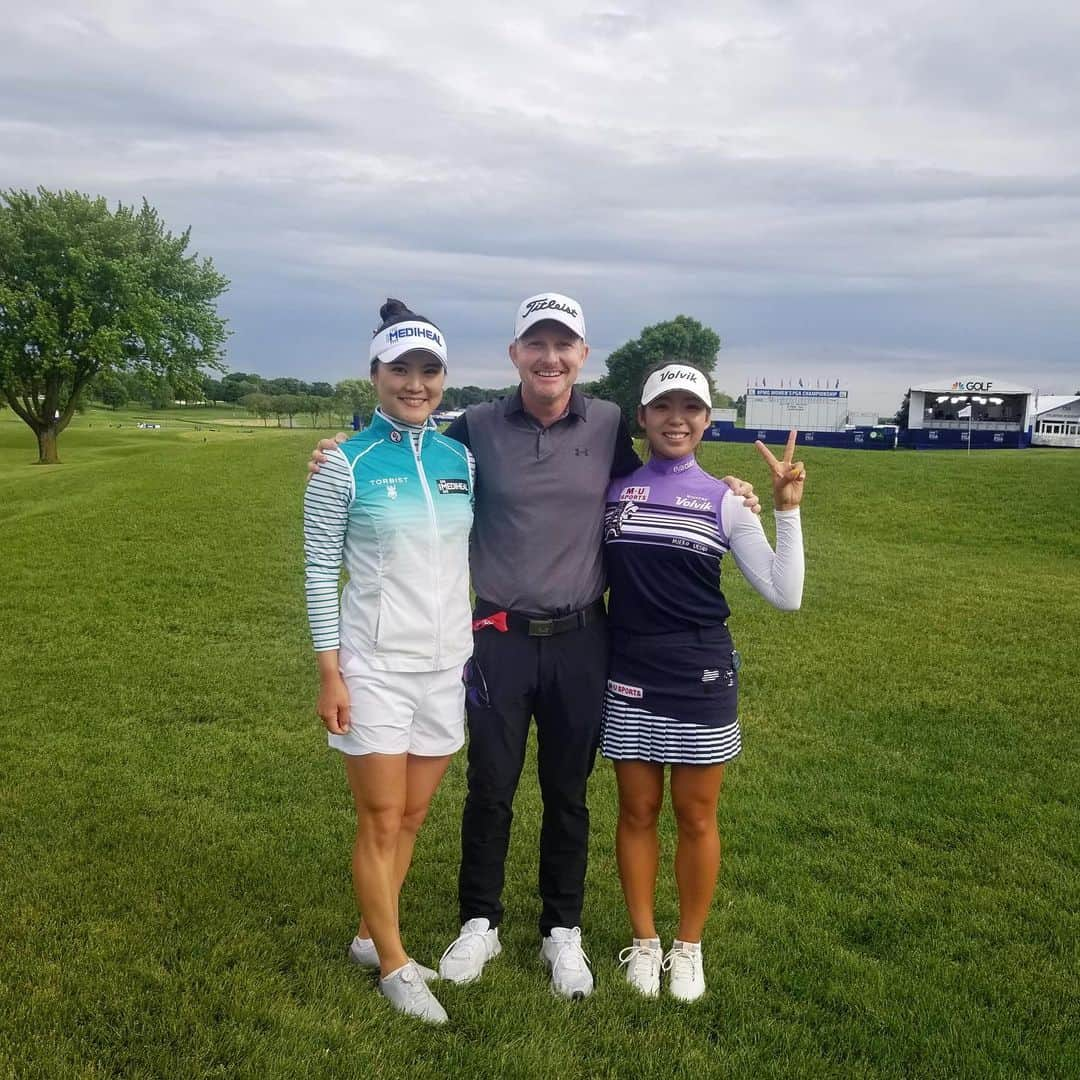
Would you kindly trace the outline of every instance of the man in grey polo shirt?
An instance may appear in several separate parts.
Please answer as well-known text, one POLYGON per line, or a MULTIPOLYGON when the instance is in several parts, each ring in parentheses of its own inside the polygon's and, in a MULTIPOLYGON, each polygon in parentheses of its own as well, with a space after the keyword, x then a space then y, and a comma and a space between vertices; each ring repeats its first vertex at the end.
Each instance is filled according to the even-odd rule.
POLYGON ((509 398, 470 407, 446 432, 472 449, 478 469, 471 560, 472 582, 477 598, 474 613, 474 655, 467 672, 468 792, 463 813, 459 900, 462 932, 443 957, 440 974, 459 983, 473 980, 499 948, 498 928, 503 912, 501 899, 514 796, 523 765, 530 722, 536 720, 539 780, 543 804, 539 876, 542 954, 551 970, 553 990, 567 998, 588 996, 593 980, 579 940, 588 844, 587 781, 594 763, 607 670, 607 631, 602 596, 605 589, 601 539, 606 488, 612 476, 628 473, 640 464, 617 405, 584 395, 573 385, 589 353, 580 305, 566 296, 547 292, 521 302, 509 353, 522 382, 509 398))

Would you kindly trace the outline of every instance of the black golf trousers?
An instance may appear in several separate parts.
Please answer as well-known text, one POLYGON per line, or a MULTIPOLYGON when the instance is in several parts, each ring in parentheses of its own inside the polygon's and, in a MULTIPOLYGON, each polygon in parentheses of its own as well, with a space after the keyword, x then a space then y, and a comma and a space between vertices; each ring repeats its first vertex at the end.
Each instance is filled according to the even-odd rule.
MULTIPOLYGON (((499 630, 490 626, 474 632, 474 658, 467 702, 468 746, 468 791, 463 814, 459 899, 461 921, 484 916, 496 927, 504 914, 501 898, 513 814, 512 805, 524 763, 530 720, 535 717, 537 727, 538 773, 543 809, 539 858, 540 931, 546 936, 554 926, 580 926, 588 852, 589 824, 586 789, 597 751, 608 662, 608 633, 606 616, 587 625, 552 637, 532 637, 520 629, 499 630)), ((490 606, 478 604, 477 618, 490 614, 490 606)))

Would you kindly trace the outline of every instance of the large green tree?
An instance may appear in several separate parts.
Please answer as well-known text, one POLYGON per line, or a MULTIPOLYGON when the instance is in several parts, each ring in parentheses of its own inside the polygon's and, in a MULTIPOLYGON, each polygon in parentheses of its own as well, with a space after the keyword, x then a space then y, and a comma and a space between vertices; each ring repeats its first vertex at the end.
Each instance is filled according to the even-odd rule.
POLYGON ((140 207, 108 206, 103 198, 39 188, 34 193, 11 190, 0 194, 0 394, 37 436, 40 464, 57 463, 57 437, 68 425, 90 380, 103 371, 137 371, 175 386, 200 380, 200 366, 218 369, 227 332, 215 304, 229 284, 209 260, 188 253, 189 230, 174 236, 145 199, 140 207))
POLYGON ((624 344, 610 354, 607 359, 608 373, 603 383, 608 399, 618 403, 632 429, 636 427, 636 413, 644 373, 652 365, 668 359, 690 364, 701 370, 710 380, 722 341, 716 333, 693 318, 685 315, 678 315, 674 319, 646 327, 637 338, 624 344))

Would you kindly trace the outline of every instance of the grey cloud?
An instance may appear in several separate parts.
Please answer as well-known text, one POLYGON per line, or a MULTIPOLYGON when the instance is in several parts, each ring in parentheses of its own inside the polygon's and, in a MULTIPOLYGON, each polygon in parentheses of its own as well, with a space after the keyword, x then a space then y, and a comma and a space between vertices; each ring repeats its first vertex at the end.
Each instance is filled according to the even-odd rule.
POLYGON ((1049 35, 1031 10, 1017 9, 1005 17, 992 11, 972 11, 965 26, 909 42, 896 53, 896 62, 920 97, 936 102, 939 107, 958 107, 982 116, 992 125, 1006 112, 1021 112, 1028 123, 1053 126, 1080 118, 1080 68, 1076 62, 1080 46, 1080 22, 1060 23, 1055 33, 1049 35))
POLYGON ((19 101, 18 118, 23 123, 62 128, 74 123, 116 134, 123 131, 161 139, 179 132, 234 135, 279 132, 316 131, 323 127, 318 118, 257 104, 234 104, 146 85, 135 78, 105 83, 89 75, 69 77, 59 85, 46 73, 21 77, 8 71, 0 74, 0 100, 19 101))
MULTIPOLYGON (((526 29, 567 46, 539 59, 494 6, 478 9, 474 26, 426 29, 422 18, 393 26, 443 63, 418 66, 415 55, 360 34, 345 7, 323 30, 238 4, 191 15, 184 4, 161 4, 162 17, 187 44, 170 50, 170 30, 149 38, 86 20, 47 39, 40 30, 0 45, 1 169, 18 185, 76 186, 131 201, 144 194, 231 277, 232 364, 272 372, 303 361, 338 377, 349 371, 386 293, 400 293, 443 321, 464 381, 509 381, 505 345, 516 297, 555 284, 585 301, 598 359, 647 323, 685 311, 713 324, 736 351, 769 346, 814 354, 860 349, 902 365, 907 355, 1001 355, 1061 362, 1080 332, 1072 300, 1080 280, 1080 161, 1073 134, 1049 135, 1060 100, 1039 89, 1070 54, 1068 43, 1049 51, 1044 82, 988 90, 1008 48, 961 51, 969 6, 956 2, 918 34, 830 5, 749 5, 717 20, 708 4, 624 4, 583 14, 569 3, 532 15, 526 29), (943 146, 935 108, 981 118, 979 101, 992 101, 967 144, 943 146), (999 151, 1014 130, 1026 141, 1012 157, 999 151)), ((1033 19, 1012 53, 1015 72, 1028 72, 1054 28, 1033 19)))

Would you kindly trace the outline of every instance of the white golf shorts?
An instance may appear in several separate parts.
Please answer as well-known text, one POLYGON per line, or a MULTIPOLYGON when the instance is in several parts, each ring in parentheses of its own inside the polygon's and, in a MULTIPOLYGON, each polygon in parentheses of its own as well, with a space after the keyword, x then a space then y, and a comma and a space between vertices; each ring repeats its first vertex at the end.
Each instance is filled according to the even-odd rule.
POLYGON ((448 756, 462 748, 465 736, 465 691, 461 666, 437 671, 406 672, 386 671, 372 667, 367 658, 342 648, 339 653, 339 666, 350 696, 350 728, 345 735, 328 734, 328 745, 348 755, 408 753, 421 756, 448 756))

